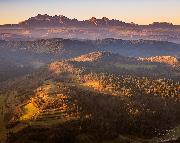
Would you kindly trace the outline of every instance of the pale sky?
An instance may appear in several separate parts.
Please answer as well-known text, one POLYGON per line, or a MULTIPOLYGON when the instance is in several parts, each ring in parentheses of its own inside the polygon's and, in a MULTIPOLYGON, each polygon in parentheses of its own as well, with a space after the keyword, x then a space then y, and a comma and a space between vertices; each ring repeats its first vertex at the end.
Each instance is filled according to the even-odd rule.
POLYGON ((170 22, 174 24, 180 25, 180 0, 0 0, 0 24, 9 24, 7 23, 15 24, 27 19, 38 14, 58 15, 62 15, 66 16, 70 18, 76 18, 82 20, 89 19, 94 16, 94 17, 101 18, 105 16, 111 19, 116 19, 121 20, 125 22, 134 22, 138 24, 149 24, 153 22, 170 22))

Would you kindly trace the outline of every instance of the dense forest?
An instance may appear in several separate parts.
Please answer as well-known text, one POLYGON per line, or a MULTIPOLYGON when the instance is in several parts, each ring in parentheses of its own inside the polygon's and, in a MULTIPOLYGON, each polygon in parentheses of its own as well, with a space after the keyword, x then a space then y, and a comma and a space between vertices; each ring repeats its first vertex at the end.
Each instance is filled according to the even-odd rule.
POLYGON ((138 60, 139 59, 125 57, 107 52, 96 52, 74 58, 53 62, 37 70, 32 73, 13 80, 5 81, 1 87, 1 92, 4 102, 0 112, 4 115, 5 131, 4 137, 8 143, 21 143, 25 142, 32 143, 36 142, 40 143, 59 142, 69 143, 92 142, 102 143, 107 142, 111 143, 118 142, 128 143, 129 142, 147 143, 162 142, 178 142, 180 136, 179 132, 180 116, 180 100, 179 93, 180 89, 179 78, 179 64, 173 65, 162 63, 138 60))

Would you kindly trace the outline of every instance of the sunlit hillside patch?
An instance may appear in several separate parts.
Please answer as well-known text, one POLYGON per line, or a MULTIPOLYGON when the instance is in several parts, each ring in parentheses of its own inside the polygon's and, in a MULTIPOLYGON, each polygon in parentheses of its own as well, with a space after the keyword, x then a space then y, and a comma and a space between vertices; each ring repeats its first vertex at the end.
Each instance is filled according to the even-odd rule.
POLYGON ((23 111, 23 115, 20 117, 20 121, 24 121, 29 120, 38 115, 39 114, 41 109, 38 107, 38 103, 39 101, 37 100, 41 98, 44 99, 45 102, 47 98, 47 103, 48 101, 48 93, 50 93, 48 92, 53 93, 56 88, 55 89, 55 85, 54 87, 53 84, 49 81, 50 82, 46 83, 48 85, 44 85, 41 87, 37 88, 37 90, 35 92, 35 96, 31 98, 31 99, 28 104, 23 105, 22 109, 23 111))
POLYGON ((60 68, 58 67, 60 67, 58 62, 56 63, 57 62, 50 64, 49 67, 49 71, 54 72, 52 73, 59 74, 60 72, 60 68))
POLYGON ((110 54, 111 53, 102 52, 95 52, 85 55, 79 56, 81 57, 74 58, 74 61, 79 62, 94 62, 99 60, 104 57, 102 56, 106 54, 110 54))
POLYGON ((137 60, 143 61, 154 62, 168 64, 172 66, 180 66, 179 60, 175 57, 171 56, 157 56, 153 57, 145 58, 140 58, 137 60))
POLYGON ((25 121, 31 119, 36 115, 39 113, 39 109, 36 107, 35 103, 31 102, 29 103, 25 105, 24 104, 23 111, 24 109, 24 114, 20 117, 20 121, 25 121))
POLYGON ((35 95, 31 98, 31 102, 28 102, 30 103, 24 105, 22 108, 24 114, 20 117, 20 121, 29 121, 29 124, 32 126, 40 125, 41 126, 51 126, 51 125, 63 123, 68 121, 77 120, 79 117, 78 112, 75 112, 75 106, 74 104, 69 97, 63 94, 59 86, 55 82, 51 81, 45 81, 43 85, 39 87, 35 90, 35 95))
POLYGON ((112 86, 108 85, 104 86, 103 83, 102 85, 100 81, 87 81, 79 85, 81 86, 88 89, 95 90, 99 92, 105 93, 113 95, 117 95, 118 93, 115 91, 114 90, 112 86))
POLYGON ((100 81, 90 81, 86 82, 80 85, 91 87, 94 88, 98 90, 102 88, 102 87, 99 82, 100 81))

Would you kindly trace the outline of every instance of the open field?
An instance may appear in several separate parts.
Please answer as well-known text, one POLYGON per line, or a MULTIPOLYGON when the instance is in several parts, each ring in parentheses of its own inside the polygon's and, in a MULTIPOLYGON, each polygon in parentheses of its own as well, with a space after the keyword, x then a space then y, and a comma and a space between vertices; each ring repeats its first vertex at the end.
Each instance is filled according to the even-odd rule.
POLYGON ((121 68, 129 70, 140 69, 140 68, 143 69, 152 69, 157 68, 157 65, 152 65, 154 64, 150 65, 152 64, 147 65, 149 64, 117 64, 116 66, 117 68, 121 68))
POLYGON ((20 121, 22 121, 30 119, 36 115, 39 111, 37 107, 31 102, 32 103, 29 103, 25 105, 22 107, 25 113, 24 114, 20 119, 20 121))

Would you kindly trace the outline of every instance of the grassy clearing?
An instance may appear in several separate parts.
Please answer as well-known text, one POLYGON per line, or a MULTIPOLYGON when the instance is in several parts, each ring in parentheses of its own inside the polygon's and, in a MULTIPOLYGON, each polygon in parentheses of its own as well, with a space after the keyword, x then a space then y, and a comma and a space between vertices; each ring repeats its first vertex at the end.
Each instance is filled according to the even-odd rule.
POLYGON ((118 92, 113 91, 112 87, 107 85, 106 84, 106 88, 102 86, 100 82, 98 81, 90 81, 83 83, 78 86, 85 88, 89 90, 96 91, 107 94, 116 95, 118 95, 118 92))
POLYGON ((131 70, 142 68, 140 69, 152 69, 157 68, 157 65, 153 65, 143 64, 117 64, 116 67, 119 68, 123 69, 122 68, 124 69, 131 70))
POLYGON ((98 90, 102 88, 102 87, 99 82, 100 81, 90 81, 86 82, 80 85, 87 87, 90 87, 98 90))
POLYGON ((39 111, 39 109, 34 105, 35 104, 31 102, 27 104, 23 107, 24 112, 25 112, 23 116, 20 117, 20 121, 24 121, 29 120, 36 115, 39 111))
MULTIPOLYGON (((33 101, 32 101, 28 103, 23 106, 22 109, 24 112, 24 114, 20 117, 20 121, 26 121, 31 119, 35 116, 39 114, 40 110, 39 112, 39 109, 33 101)), ((50 81, 49 80, 46 84, 41 87, 42 89, 42 91, 39 91, 35 94, 38 94, 38 96, 46 96, 48 99, 48 96, 55 92, 56 92, 56 86, 50 81)))
POLYGON ((50 126, 56 124, 63 123, 72 120, 76 120, 77 118, 76 116, 72 116, 67 113, 69 109, 68 108, 66 104, 66 99, 63 100, 61 99, 62 95, 61 96, 57 96, 58 90, 57 86, 54 82, 50 81, 46 81, 43 85, 44 86, 39 87, 39 88, 36 93, 37 97, 33 100, 37 100, 39 99, 44 101, 44 105, 45 109, 39 109, 34 102, 30 102, 22 107, 22 109, 24 112, 23 116, 20 119, 20 121, 25 122, 29 125, 32 126, 37 126, 35 125, 42 126, 50 126), (61 106, 57 106, 57 108, 53 103, 53 101, 57 101, 58 100, 61 106), (46 108, 46 105, 54 107, 52 111, 50 108, 46 108))

